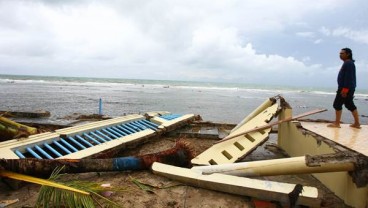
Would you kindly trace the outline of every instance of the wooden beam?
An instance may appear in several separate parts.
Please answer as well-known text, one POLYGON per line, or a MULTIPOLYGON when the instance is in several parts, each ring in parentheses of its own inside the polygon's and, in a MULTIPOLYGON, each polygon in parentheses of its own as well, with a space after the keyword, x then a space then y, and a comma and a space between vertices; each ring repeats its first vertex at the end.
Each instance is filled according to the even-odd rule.
MULTIPOLYGON (((184 183, 194 186, 217 191, 246 196, 253 197, 263 200, 272 201, 278 201, 285 205, 289 203, 288 194, 295 188, 296 184, 278 182, 247 178, 215 173, 210 175, 202 175, 200 172, 185 168, 181 168, 156 162, 152 165, 152 169, 155 174, 169 178, 184 183)), ((303 205, 313 207, 320 207, 321 201, 321 197, 316 187, 304 186, 303 191, 299 196, 297 203, 299 205, 303 205)))
POLYGON ((354 162, 350 161, 339 161, 335 160, 335 162, 318 163, 318 165, 312 166, 308 166, 308 158, 316 158, 325 157, 322 155, 318 156, 304 156, 288 158, 266 160, 246 162, 233 163, 229 164, 213 165, 205 166, 198 166, 191 168, 194 170, 199 171, 203 174, 221 173, 223 174, 241 176, 245 177, 260 176, 292 175, 297 174, 319 173, 334 172, 347 171, 351 171, 355 170, 354 162))

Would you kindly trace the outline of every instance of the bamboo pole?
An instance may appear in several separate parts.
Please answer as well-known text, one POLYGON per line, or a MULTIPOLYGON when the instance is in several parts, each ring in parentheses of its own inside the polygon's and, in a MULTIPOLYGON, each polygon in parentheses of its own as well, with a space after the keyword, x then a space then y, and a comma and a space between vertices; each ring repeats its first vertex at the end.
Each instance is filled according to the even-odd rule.
POLYGON ((20 135, 32 135, 37 133, 37 128, 30 127, 13 121, 2 116, 0 116, 0 135, 1 135, 7 139, 10 139, 16 137, 20 135))

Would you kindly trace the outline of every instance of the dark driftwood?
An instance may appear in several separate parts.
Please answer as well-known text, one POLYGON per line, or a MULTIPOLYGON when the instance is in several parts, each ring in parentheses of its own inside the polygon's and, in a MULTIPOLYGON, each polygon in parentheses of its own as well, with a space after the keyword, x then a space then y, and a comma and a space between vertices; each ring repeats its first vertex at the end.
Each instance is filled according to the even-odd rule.
POLYGON ((115 158, 103 159, 38 159, 34 158, 18 159, 0 159, 0 171, 3 169, 9 171, 40 177, 47 177, 58 167, 64 167, 61 173, 73 173, 96 172, 122 171, 135 170, 140 170, 149 169, 154 162, 159 162, 176 166, 185 167, 189 167, 191 160, 194 156, 193 150, 188 143, 179 140, 174 147, 157 153, 136 156, 115 158))

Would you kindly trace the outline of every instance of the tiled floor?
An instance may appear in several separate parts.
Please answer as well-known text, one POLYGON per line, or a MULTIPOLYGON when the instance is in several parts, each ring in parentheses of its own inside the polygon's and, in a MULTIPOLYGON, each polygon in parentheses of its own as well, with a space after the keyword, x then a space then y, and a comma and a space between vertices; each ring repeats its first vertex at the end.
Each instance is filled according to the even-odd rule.
POLYGON ((301 125, 306 129, 314 132, 319 135, 329 139, 344 146, 348 148, 356 151, 368 157, 368 125, 362 125, 360 129, 353 128, 349 126, 351 124, 341 124, 341 128, 333 128, 327 127, 327 123, 305 122, 301 122, 301 125))

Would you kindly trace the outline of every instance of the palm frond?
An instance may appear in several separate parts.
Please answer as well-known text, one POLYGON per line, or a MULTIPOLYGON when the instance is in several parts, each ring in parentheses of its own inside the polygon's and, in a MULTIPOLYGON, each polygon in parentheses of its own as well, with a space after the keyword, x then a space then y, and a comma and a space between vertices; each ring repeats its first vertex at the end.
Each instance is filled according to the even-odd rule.
MULTIPOLYGON (((36 207, 48 207, 52 204, 52 207, 90 207, 92 208, 96 206, 94 202, 99 203, 94 197, 98 198, 108 203, 109 207, 122 207, 97 193, 98 191, 102 190, 100 185, 97 185, 97 183, 92 183, 86 182, 86 183, 79 181, 69 181, 62 184, 82 190, 90 194, 89 195, 85 195, 75 192, 67 191, 52 187, 46 186, 42 186, 40 190, 38 198, 36 203, 36 207)), ((61 176, 60 172, 64 167, 56 168, 50 176, 49 180, 57 180, 61 176)))
POLYGON ((89 193, 84 191, 83 191, 70 187, 51 181, 34 177, 17 173, 5 170, 0 170, 0 177, 4 177, 28 182, 33 183, 39 184, 44 186, 48 186, 57 188, 71 191, 81 193, 79 194, 89 195, 89 193))

